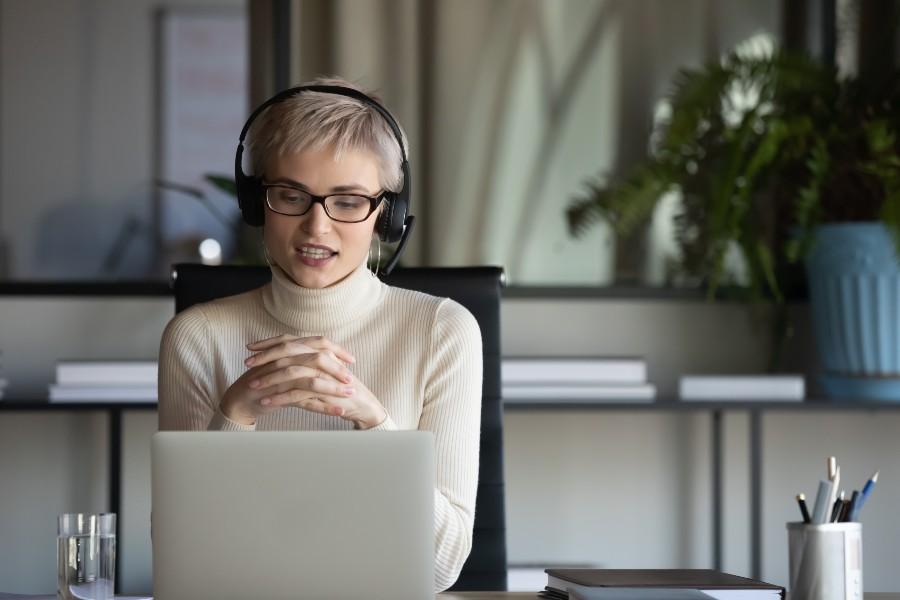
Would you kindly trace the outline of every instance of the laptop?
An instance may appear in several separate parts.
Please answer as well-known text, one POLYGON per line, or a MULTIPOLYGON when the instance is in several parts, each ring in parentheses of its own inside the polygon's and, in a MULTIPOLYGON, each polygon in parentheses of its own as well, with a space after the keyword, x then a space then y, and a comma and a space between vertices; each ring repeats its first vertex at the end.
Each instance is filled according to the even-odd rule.
POLYGON ((152 438, 152 513, 153 595, 157 600, 204 599, 228 600, 267 599, 421 599, 434 597, 433 546, 434 451, 431 432, 158 432, 152 438))

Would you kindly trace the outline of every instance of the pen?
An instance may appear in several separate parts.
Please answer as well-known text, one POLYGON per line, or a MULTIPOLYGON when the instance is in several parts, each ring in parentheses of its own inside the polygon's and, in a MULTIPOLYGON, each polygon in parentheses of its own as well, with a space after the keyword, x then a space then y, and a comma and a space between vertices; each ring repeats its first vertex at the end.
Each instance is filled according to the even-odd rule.
POLYGON ((841 509, 838 518, 838 522, 846 522, 848 517, 850 502, 846 497, 843 501, 841 509))
POLYGON ((827 460, 827 478, 830 480, 834 480, 837 469, 837 464, 835 456, 830 456, 827 460))
POLYGON ((823 524, 826 522, 828 506, 831 493, 832 482, 827 480, 820 480, 813 511, 812 520, 812 524, 823 524))
POLYGON ((844 490, 841 490, 838 499, 834 500, 832 511, 829 520, 830 523, 837 522, 838 518, 843 507, 845 493, 844 490))
MULTIPOLYGON (((841 475, 841 470, 839 465, 836 465, 830 479, 832 485, 828 503, 827 502, 827 507, 831 507, 836 500, 838 494, 839 486, 841 475)), ((835 457, 831 457, 832 459, 835 457)))
POLYGON ((809 524, 811 520, 805 500, 805 496, 802 492, 796 496, 803 520, 804 524, 809 524))
POLYGON ((851 496, 846 519, 849 522, 857 521, 858 515, 859 494, 858 490, 854 490, 851 496))
POLYGON ((858 501, 859 507, 857 511, 861 510, 867 500, 873 489, 878 478, 879 472, 880 471, 876 471, 872 477, 868 480, 864 486, 858 501))

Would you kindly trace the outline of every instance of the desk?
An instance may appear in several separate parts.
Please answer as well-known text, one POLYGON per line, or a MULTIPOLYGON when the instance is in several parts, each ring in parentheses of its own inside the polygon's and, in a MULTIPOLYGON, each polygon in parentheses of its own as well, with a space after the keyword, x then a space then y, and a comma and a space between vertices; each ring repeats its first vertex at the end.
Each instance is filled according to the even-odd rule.
MULTIPOLYGON (((540 597, 534 592, 458 592, 454 593, 446 592, 437 595, 435 600, 540 600, 540 597)), ((864 600, 900 600, 900 593, 874 593, 868 592, 864 594, 864 600)), ((15 600, 19 598, 34 600, 42 600, 41 596, 21 596, 10 594, 8 595, 0 592, 0 600, 15 600)), ((46 598, 54 598, 57 596, 46 596, 46 598)))
MULTIPOLYGON (((749 413, 750 469, 750 537, 751 577, 760 578, 762 570, 762 414, 768 411, 900 411, 900 403, 842 400, 807 399, 803 402, 741 401, 717 402, 681 401, 672 398, 661 398, 656 401, 647 403, 607 402, 594 403, 557 401, 553 402, 504 402, 504 411, 626 410, 638 412, 642 411, 711 412, 710 448, 711 492, 711 521, 713 560, 710 568, 722 570, 723 540, 723 522, 722 507, 724 502, 723 425, 723 414, 732 411, 743 411, 749 413)), ((108 413, 109 456, 108 511, 117 513, 122 523, 121 488, 122 415, 126 411, 156 411, 157 403, 116 403, 106 402, 84 403, 51 403, 43 399, 8 399, 0 402, 0 411, 40 412, 45 411, 99 411, 108 413)), ((117 578, 122 571, 117 564, 117 578)))
MULTIPOLYGON (((465 592, 461 593, 443 593, 437 595, 437 600, 538 600, 539 598, 536 593, 532 592, 465 592)), ((900 593, 877 593, 867 592, 863 594, 865 600, 900 600, 900 593)))
POLYGON ((533 592, 458 592, 454 593, 446 592, 437 595, 437 600, 539 600, 539 596, 533 592))

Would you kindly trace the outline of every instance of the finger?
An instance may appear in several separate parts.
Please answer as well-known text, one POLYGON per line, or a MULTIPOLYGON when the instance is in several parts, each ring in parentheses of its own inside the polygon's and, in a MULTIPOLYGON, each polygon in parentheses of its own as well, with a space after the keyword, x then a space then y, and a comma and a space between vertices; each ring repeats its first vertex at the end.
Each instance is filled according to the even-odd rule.
POLYGON ((309 398, 296 405, 305 410, 322 414, 328 414, 328 405, 317 398, 309 398))
POLYGON ((297 337, 289 334, 282 334, 280 335, 248 343, 245 347, 259 349, 271 347, 271 346, 288 341, 292 339, 298 339, 297 337))
POLYGON ((311 347, 330 350, 341 360, 347 363, 355 363, 355 357, 347 350, 323 336, 319 335, 317 336, 299 337, 288 334, 281 335, 249 343, 245 346, 249 349, 260 351, 282 344, 293 342, 304 344, 311 347))
POLYGON ((355 357, 344 348, 323 336, 315 336, 307 338, 300 338, 303 343, 311 347, 330 351, 334 354, 336 358, 347 363, 355 363, 355 357))
POLYGON ((276 393, 262 397, 258 402, 267 408, 276 409, 294 405, 299 406, 304 403, 312 401, 321 401, 310 392, 305 390, 296 390, 292 389, 280 393, 276 393))
POLYGON ((340 416, 344 413, 342 408, 331 405, 319 398, 310 398, 295 405, 306 410, 326 415, 332 415, 340 416), (339 415, 336 414, 335 408, 339 409, 340 413, 339 415))
POLYGON ((345 409, 339 405, 331 403, 322 398, 314 397, 299 402, 295 405, 306 410, 332 416, 343 416, 345 413, 345 409))
POLYGON ((329 342, 320 336, 301 338, 290 336, 283 339, 277 339, 265 347, 260 346, 257 354, 252 355, 244 361, 247 366, 266 364, 283 357, 312 353, 312 351, 322 351, 329 352, 329 342))
POLYGON ((329 353, 319 353, 310 361, 304 362, 308 366, 317 369, 324 374, 344 383, 352 383, 352 374, 343 363, 337 360, 329 353))
MULTIPOLYGON (((328 354, 321 352, 314 352, 302 354, 296 354, 279 357, 281 350, 271 350, 254 357, 254 361, 244 361, 248 366, 272 364, 276 368, 286 368, 291 365, 301 365, 309 367, 321 373, 344 383, 352 383, 352 374, 346 366, 328 354)), ((297 374, 302 376, 306 374, 297 374)))
MULTIPOLYGON (((315 366, 308 366, 305 362, 313 363, 314 355, 306 359, 302 356, 288 356, 267 364, 251 367, 243 376, 249 385, 256 380, 271 374, 288 369, 294 371, 294 377, 319 377, 327 379, 335 379, 331 375, 323 372, 315 366)), ((258 388, 265 387, 264 385, 255 386, 251 385, 250 387, 258 388)))
POLYGON ((329 396, 321 392, 317 392, 306 390, 294 389, 290 389, 283 392, 267 395, 260 400, 260 404, 264 406, 278 408, 294 405, 306 408, 303 404, 311 402, 316 405, 321 407, 334 406, 340 406, 341 398, 329 396))
POLYGON ((249 382, 250 387, 258 390, 265 395, 270 395, 287 392, 292 389, 306 390, 320 394, 336 397, 352 397, 355 393, 355 387, 342 384, 334 379, 319 377, 315 370, 305 366, 293 365, 284 369, 279 369, 249 382))
POLYGON ((245 360, 246 366, 257 365, 261 365, 269 363, 285 357, 296 356, 315 353, 315 349, 305 344, 301 338, 292 337, 294 338, 277 341, 265 348, 261 348, 257 354, 252 355, 245 360))
POLYGON ((250 378, 247 386, 253 389, 264 390, 275 385, 292 380, 303 378, 316 378, 319 374, 318 370, 313 368, 294 364, 283 366, 279 363, 254 367, 251 371, 257 371, 250 378))

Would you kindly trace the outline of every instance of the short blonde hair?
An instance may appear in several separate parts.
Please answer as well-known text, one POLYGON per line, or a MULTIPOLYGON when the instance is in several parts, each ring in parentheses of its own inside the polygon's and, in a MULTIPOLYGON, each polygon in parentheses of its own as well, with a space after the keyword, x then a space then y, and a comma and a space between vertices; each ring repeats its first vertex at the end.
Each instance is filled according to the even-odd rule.
MULTIPOLYGON (((260 177, 264 175, 266 166, 272 158, 307 151, 317 151, 333 145, 337 159, 346 151, 366 150, 373 153, 378 160, 380 184, 384 190, 397 192, 403 187, 402 157, 397 138, 383 116, 369 104, 352 97, 320 92, 305 91, 267 108, 255 119, 247 133, 245 146, 250 156, 253 174, 260 177)), ((343 79, 331 77, 315 79, 300 85, 326 85, 348 87, 364 93, 383 106, 378 97, 343 79)), ((401 127, 404 154, 408 147, 405 133, 401 127)))

